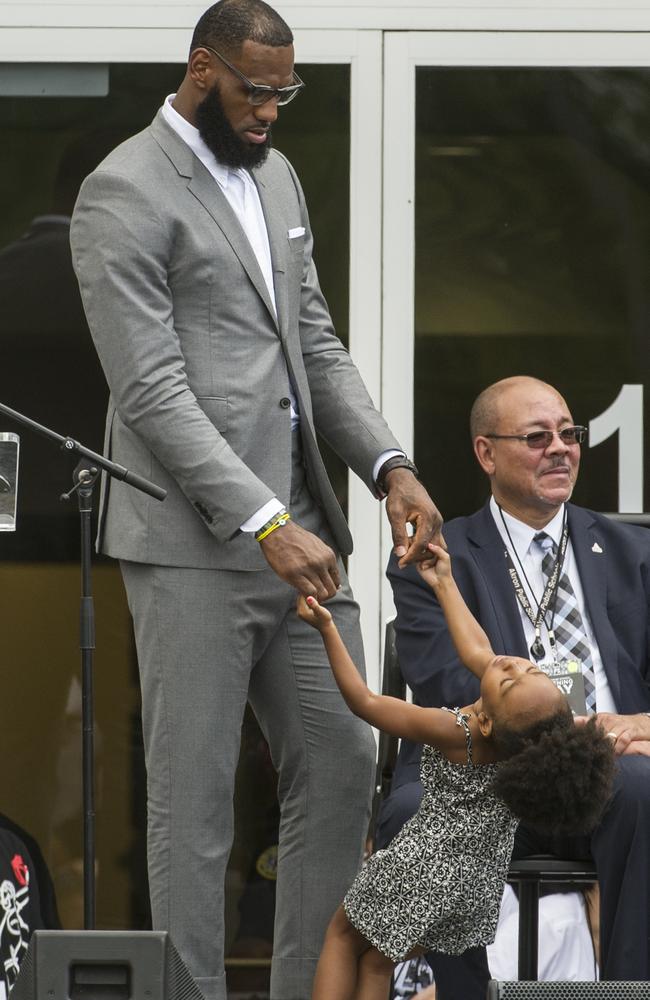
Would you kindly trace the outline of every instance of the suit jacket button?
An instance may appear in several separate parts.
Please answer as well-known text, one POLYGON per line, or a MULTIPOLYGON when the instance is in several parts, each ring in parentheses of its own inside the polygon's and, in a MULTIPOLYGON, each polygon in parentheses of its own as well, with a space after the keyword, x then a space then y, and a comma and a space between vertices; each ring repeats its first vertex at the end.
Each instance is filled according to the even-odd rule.
POLYGON ((289 407, 290 407, 291 403, 290 399, 287 397, 283 397, 280 401, 280 406, 285 409, 289 407))

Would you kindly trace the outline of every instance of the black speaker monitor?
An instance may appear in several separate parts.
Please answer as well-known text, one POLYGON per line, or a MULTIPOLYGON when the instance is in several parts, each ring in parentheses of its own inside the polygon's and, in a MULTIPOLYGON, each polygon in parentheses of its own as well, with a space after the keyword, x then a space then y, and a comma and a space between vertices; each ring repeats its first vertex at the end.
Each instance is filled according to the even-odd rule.
POLYGON ((173 945, 167 933, 148 931, 57 931, 37 930, 33 934, 16 982, 11 992, 11 1000, 204 1000, 203 996, 173 945))
POLYGON ((488 987, 487 1000, 650 1000, 650 983, 633 981, 581 982, 574 981, 564 982, 536 982, 532 981, 510 982, 491 981, 488 987))

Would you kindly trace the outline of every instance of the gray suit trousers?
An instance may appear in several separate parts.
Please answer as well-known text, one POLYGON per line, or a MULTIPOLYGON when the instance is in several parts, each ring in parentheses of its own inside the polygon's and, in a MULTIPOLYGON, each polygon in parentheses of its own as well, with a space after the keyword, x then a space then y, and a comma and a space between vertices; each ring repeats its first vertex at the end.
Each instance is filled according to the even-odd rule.
MULTIPOLYGON (((296 593, 268 569, 257 571, 201 570, 122 562, 122 571, 134 624, 141 680, 148 789, 148 863, 154 928, 167 930, 207 1000, 225 1000, 224 951, 224 877, 233 838, 233 795, 243 713, 248 698, 267 740, 278 775, 281 813, 271 996, 274 1000, 308 1000, 326 925, 359 867, 368 819, 376 749, 370 728, 350 713, 334 682, 319 635, 295 615, 296 593)), ((364 671, 357 607, 342 569, 343 586, 329 606, 355 663, 364 671)), ((320 514, 302 481, 302 464, 295 463, 291 507, 294 519, 330 542, 320 514)))

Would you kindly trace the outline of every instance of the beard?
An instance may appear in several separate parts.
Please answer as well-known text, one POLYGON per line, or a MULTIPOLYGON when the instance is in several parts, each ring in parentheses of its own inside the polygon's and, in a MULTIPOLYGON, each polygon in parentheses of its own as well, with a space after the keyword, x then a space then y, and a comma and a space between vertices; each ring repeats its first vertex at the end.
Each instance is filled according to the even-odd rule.
POLYGON ((245 142, 234 130, 226 115, 216 83, 196 109, 196 123, 198 131, 206 145, 221 164, 230 168, 241 168, 250 169, 260 166, 266 159, 271 147, 271 130, 267 132, 266 142, 256 145, 245 142))

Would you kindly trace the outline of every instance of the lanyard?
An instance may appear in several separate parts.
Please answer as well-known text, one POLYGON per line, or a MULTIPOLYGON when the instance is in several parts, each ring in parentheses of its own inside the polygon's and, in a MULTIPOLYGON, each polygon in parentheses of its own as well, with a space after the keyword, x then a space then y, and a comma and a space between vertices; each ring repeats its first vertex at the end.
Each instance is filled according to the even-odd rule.
MULTIPOLYGON (((506 546, 504 554, 508 564, 508 571, 517 598, 524 612, 535 629, 535 638, 530 651, 536 661, 540 661, 546 653, 541 638, 541 625, 545 620, 547 611, 551 606, 551 624, 548 628, 549 641, 553 654, 555 646, 555 637, 553 627, 558 585, 568 542, 569 535, 565 507, 562 535, 556 559, 541 599, 538 603, 537 613, 534 612, 511 556, 509 549, 506 546)), ((533 597, 534 593, 531 587, 507 526, 502 510, 499 508, 504 526, 511 546, 533 597)))

